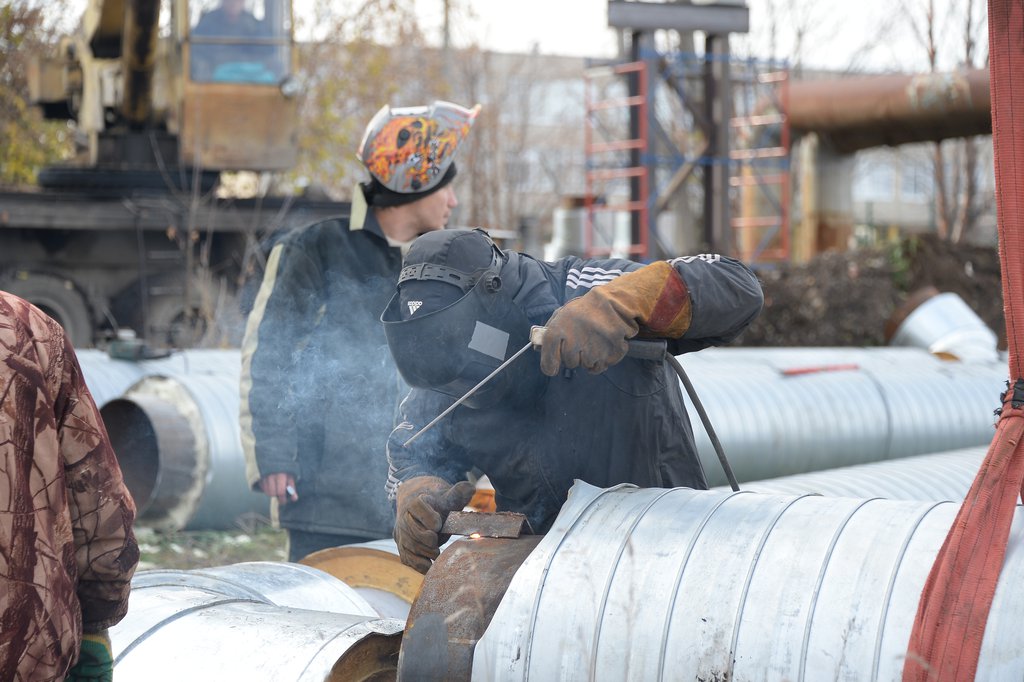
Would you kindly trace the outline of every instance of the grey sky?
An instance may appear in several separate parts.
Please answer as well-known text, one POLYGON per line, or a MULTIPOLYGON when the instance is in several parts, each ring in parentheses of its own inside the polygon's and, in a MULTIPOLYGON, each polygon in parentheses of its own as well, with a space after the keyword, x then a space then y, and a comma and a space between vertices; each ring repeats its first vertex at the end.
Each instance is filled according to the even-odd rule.
MULTIPOLYGON (((792 59, 798 58, 811 68, 915 71, 928 69, 924 51, 911 26, 911 20, 922 25, 926 0, 749 0, 752 27, 749 36, 735 36, 733 50, 746 56, 792 59), (805 33, 802 44, 798 41, 799 28, 805 33), (773 19, 776 27, 775 40, 771 39, 773 19)), ((476 18, 457 17, 453 22, 453 39, 457 45, 472 42, 496 51, 526 52, 536 45, 542 53, 598 57, 613 57, 617 51, 614 32, 607 28, 607 0, 468 0, 465 4, 476 18)), ((955 68, 961 56, 963 15, 969 0, 935 0, 938 43, 943 45, 939 70, 955 68)), ((431 36, 441 36, 444 0, 415 0, 424 30, 431 36)), ((986 1, 974 0, 974 13, 979 43, 986 44, 984 25, 986 1)))

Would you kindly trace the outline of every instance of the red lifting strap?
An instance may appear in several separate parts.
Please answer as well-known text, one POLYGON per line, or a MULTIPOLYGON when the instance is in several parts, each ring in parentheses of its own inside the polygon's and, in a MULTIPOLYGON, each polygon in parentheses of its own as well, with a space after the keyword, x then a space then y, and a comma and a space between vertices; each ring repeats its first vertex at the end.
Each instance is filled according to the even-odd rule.
POLYGON ((990 70, 997 213, 1003 293, 1009 351, 1009 376, 1014 379, 1005 396, 996 434, 978 474, 940 550, 923 589, 911 635, 903 675, 904 682, 974 680, 989 611, 1005 557, 1009 533, 1024 474, 1024 385, 1019 344, 1022 337, 1018 324, 1024 320, 1024 233, 1022 229, 1024 188, 1024 88, 1014 86, 1014 75, 1024 79, 1024 0, 989 0, 990 70))

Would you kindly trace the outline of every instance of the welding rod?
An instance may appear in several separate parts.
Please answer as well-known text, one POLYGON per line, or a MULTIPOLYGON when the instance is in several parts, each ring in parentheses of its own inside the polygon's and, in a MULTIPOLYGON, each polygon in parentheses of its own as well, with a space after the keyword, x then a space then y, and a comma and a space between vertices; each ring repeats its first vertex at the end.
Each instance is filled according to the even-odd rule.
MULTIPOLYGON (((531 329, 529 342, 495 369, 460 398, 405 442, 403 447, 407 447, 419 437, 471 396, 479 389, 526 351, 532 347, 539 350, 543 343, 546 327, 534 325, 531 329)), ((639 359, 661 361, 666 355, 667 343, 663 340, 644 340, 630 339, 627 356, 639 359)))
POLYGON ((409 439, 405 443, 403 447, 407 447, 422 434, 431 428, 439 421, 451 412, 471 396, 479 389, 532 346, 532 343, 528 343, 507 360, 505 361, 435 418, 409 439))

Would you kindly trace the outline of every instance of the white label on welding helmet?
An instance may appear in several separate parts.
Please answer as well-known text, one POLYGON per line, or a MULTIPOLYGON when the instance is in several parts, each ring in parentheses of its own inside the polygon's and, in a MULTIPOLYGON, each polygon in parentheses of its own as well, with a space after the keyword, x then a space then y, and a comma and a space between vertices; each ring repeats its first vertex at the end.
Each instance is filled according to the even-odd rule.
POLYGON ((468 347, 489 356, 501 361, 505 359, 508 347, 509 337, 508 333, 478 321, 477 321, 468 347))

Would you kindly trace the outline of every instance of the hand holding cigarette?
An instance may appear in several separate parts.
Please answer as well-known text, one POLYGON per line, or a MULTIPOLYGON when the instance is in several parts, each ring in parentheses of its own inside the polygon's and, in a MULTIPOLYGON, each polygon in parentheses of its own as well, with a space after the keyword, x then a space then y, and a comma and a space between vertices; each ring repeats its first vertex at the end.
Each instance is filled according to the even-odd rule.
POLYGON ((281 505, 296 501, 299 499, 296 488, 296 483, 294 477, 290 474, 281 472, 266 475, 260 480, 259 485, 263 493, 270 497, 276 498, 281 505))

